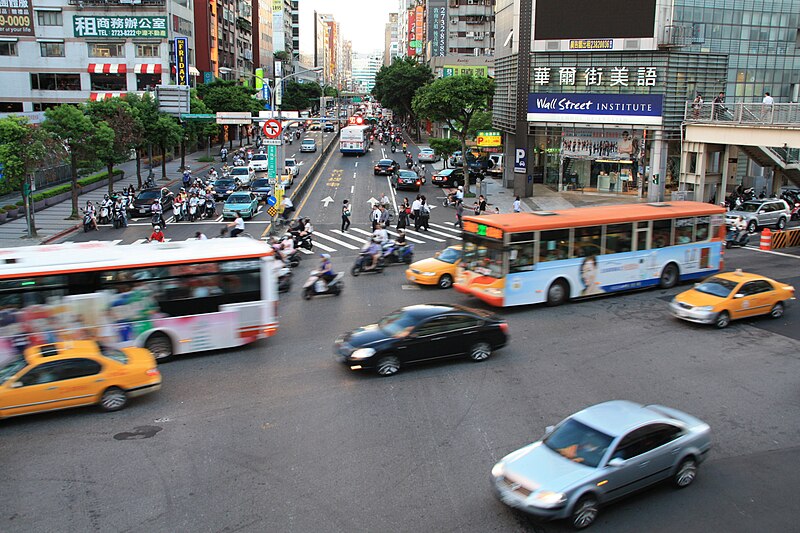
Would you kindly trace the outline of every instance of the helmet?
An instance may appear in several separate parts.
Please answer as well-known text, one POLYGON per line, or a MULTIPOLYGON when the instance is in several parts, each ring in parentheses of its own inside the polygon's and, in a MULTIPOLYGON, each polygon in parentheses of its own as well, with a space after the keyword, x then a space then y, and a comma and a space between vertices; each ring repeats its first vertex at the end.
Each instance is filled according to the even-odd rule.
POLYGON ((160 226, 156 225, 155 227, 154 225, 154 231, 160 231, 160 226))
POLYGON ((463 190, 463 186, 461 185, 459 185, 458 188, 458 190, 463 190))
POLYGON ((323 254, 320 254, 320 257, 324 259, 329 260, 331 258, 330 254, 325 253, 321 253, 323 254))

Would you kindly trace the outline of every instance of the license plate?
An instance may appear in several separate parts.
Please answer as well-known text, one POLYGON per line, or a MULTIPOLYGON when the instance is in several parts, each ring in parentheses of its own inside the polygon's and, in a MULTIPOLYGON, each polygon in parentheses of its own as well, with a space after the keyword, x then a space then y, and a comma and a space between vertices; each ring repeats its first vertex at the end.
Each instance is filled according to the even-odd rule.
POLYGON ((147 212, 147 210, 145 209, 140 209, 139 212, 141 214, 146 214, 147 212))

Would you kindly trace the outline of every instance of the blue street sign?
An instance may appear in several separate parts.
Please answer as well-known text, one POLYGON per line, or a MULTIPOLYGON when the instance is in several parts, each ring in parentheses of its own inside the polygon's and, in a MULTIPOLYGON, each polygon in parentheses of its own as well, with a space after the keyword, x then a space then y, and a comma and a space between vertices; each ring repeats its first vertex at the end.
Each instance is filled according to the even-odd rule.
POLYGON ((273 206, 277 203, 277 199, 273 196, 271 195, 267 197, 267 203, 269 206, 273 206))

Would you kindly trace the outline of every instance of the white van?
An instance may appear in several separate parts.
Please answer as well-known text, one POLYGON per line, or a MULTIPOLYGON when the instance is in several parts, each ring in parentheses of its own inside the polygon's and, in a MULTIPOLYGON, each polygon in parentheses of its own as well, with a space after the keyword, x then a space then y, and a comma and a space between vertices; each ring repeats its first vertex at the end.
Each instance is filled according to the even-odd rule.
POLYGON ((503 175, 504 154, 489 154, 489 167, 485 172, 492 175, 503 175))

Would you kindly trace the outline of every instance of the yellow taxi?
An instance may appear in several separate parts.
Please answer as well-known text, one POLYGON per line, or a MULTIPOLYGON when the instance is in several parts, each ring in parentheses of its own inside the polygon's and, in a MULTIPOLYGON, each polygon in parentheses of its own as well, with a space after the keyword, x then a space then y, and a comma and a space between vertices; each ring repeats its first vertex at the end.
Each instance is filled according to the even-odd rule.
POLYGON ((117 349, 105 347, 93 341, 67 341, 31 347, 25 350, 22 356, 0 363, 0 418, 43 412, 96 404, 106 411, 115 411, 125 407, 129 398, 160 390, 161 376, 152 353, 145 348, 129 348, 117 349))
POLYGON ((717 274, 695 285, 695 287, 676 296, 670 304, 670 311, 674 316, 683 320, 706 324, 713 324, 718 328, 725 328, 734 320, 762 315, 768 315, 776 319, 782 316, 789 301, 794 299, 794 287, 765 277, 736 270, 737 271, 717 274))
POLYGON ((295 176, 290 168, 286 167, 280 177, 280 182, 284 187, 285 189, 289 189, 293 184, 295 176))
POLYGON ((437 286, 444 289, 452 287, 457 267, 461 261, 462 257, 462 245, 455 245, 436 253, 434 257, 421 260, 411 264, 406 271, 406 276, 409 281, 423 285, 439 285, 437 286))

